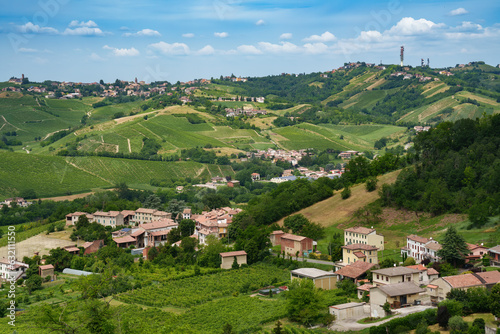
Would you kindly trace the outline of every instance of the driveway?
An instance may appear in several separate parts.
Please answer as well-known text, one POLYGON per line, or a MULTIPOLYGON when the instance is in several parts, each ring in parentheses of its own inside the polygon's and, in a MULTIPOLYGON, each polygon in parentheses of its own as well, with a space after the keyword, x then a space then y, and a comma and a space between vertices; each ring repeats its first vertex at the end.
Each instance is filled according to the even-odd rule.
POLYGON ((415 306, 404 308, 399 309, 395 311, 396 315, 392 317, 375 323, 365 324, 360 324, 356 322, 362 319, 368 317, 368 315, 358 318, 354 318, 342 320, 336 320, 333 325, 328 329, 338 331, 357 331, 382 324, 396 318, 403 317, 409 314, 414 313, 421 312, 427 309, 435 308, 431 306, 427 306, 419 305, 420 306, 415 306))

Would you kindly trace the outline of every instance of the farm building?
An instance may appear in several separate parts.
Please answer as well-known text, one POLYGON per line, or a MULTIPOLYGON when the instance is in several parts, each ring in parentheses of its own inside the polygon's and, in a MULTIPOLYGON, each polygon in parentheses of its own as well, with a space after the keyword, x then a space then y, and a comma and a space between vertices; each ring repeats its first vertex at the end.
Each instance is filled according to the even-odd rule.
POLYGON ((228 252, 220 253, 221 259, 222 259, 221 264, 221 268, 224 269, 231 269, 235 258, 236 258, 237 262, 240 266, 243 264, 247 264, 247 253, 244 251, 234 251, 232 252, 228 252))
POLYGON ((336 320, 343 320, 353 318, 361 318, 369 313, 366 303, 359 303, 352 302, 343 304, 331 306, 329 308, 329 313, 336 316, 336 320))
POLYGON ((39 268, 39 276, 43 277, 41 278, 45 278, 48 276, 52 277, 51 278, 51 280, 55 280, 54 268, 55 267, 51 264, 47 265, 40 265, 39 268))
POLYGON ((302 279, 311 279, 314 283, 316 287, 321 289, 328 290, 336 289, 337 278, 338 276, 333 272, 329 272, 314 268, 300 268, 291 271, 291 279, 297 278, 302 279))

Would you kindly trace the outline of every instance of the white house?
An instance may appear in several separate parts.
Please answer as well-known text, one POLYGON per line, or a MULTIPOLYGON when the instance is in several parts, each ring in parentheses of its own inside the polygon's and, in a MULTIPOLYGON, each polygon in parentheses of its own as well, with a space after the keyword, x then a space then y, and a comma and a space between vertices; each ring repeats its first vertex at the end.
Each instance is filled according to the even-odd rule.
POLYGON ((0 279, 4 281, 8 280, 12 280, 16 281, 24 274, 29 267, 29 265, 19 261, 14 261, 12 264, 8 259, 2 258, 0 261, 0 279))
POLYGON ((424 259, 428 258, 434 261, 438 260, 437 251, 441 249, 441 245, 436 241, 431 238, 427 238, 418 236, 414 234, 407 236, 407 246, 401 249, 401 255, 405 254, 409 257, 413 257, 418 264, 424 259))

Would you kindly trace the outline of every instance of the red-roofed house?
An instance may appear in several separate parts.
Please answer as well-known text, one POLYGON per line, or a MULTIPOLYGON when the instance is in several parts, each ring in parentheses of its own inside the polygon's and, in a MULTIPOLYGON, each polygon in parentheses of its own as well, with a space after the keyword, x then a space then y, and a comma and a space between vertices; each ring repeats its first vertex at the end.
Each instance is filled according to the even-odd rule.
POLYGON ((342 246, 343 252, 343 263, 350 264, 359 261, 370 263, 378 264, 378 258, 377 247, 369 245, 363 244, 352 244, 348 245, 342 246))
POLYGON ((495 266, 500 267, 500 245, 498 245, 494 247, 489 249, 488 251, 490 258, 490 262, 491 266, 495 266))
POLYGON ((421 261, 427 258, 431 259, 433 261, 439 260, 439 257, 437 255, 437 250, 441 249, 441 245, 436 241, 431 238, 427 238, 414 235, 408 235, 407 238, 407 246, 402 248, 401 249, 401 255, 407 254, 406 255, 415 259, 416 263, 420 263, 421 261))
POLYGON ((82 246, 84 249, 84 255, 91 254, 96 252, 103 247, 104 247, 104 242, 101 238, 100 240, 95 240, 91 242, 85 242, 82 246))
POLYGON ((443 277, 436 279, 431 282, 431 285, 438 287, 436 288, 428 288, 428 292, 433 303, 437 303, 445 299, 447 294, 453 289, 457 289, 466 290, 472 287, 481 287, 490 288, 495 284, 500 282, 500 272, 496 271, 490 271, 488 272, 483 272, 451 276, 443 277))
MULTIPOLYGON (((156 247, 163 244, 167 243, 167 235, 171 229, 179 227, 177 223, 171 219, 161 219, 161 220, 150 222, 152 223, 143 224, 139 225, 139 230, 144 230, 144 247, 156 247)), ((142 233, 138 234, 139 237, 142 233)), ((133 236, 135 232, 133 232, 132 235, 133 236)))
POLYGON ((116 242, 117 246, 118 247, 123 248, 127 248, 131 246, 133 246, 137 247, 137 242, 136 238, 135 238, 130 235, 125 235, 127 236, 116 238, 114 238, 113 241, 116 242))
POLYGON ((118 211, 110 211, 108 212, 95 212, 93 215, 93 222, 95 222, 101 225, 105 226, 109 226, 113 227, 120 226, 124 224, 123 215, 118 211))
POLYGON ((221 259, 221 268, 224 269, 231 269, 234 261, 234 258, 236 258, 237 262, 240 266, 243 264, 247 264, 247 253, 244 251, 235 251, 231 252, 228 252, 220 253, 221 259))
POLYGON ((438 278, 439 276, 439 272, 432 268, 428 268, 421 264, 416 265, 406 266, 406 268, 410 268, 414 269, 419 270, 419 281, 422 282, 428 282, 438 278))
POLYGON ((39 276, 40 276, 44 279, 48 276, 50 276, 50 280, 55 280, 54 267, 52 264, 47 264, 49 265, 40 265, 39 268, 39 276))
POLYGON ((281 251, 288 255, 295 256, 299 251, 299 255, 308 256, 308 254, 312 252, 313 248, 313 240, 309 238, 295 235, 287 233, 283 233, 282 231, 274 231, 271 235, 271 239, 273 246, 277 245, 281 245, 281 251))
POLYGON ((29 265, 22 262, 16 261, 11 261, 3 257, 0 261, 0 281, 5 281, 9 280, 12 281, 16 281, 23 276, 26 271, 29 267, 29 265))
POLYGON ((339 269, 335 265, 335 274, 339 275, 340 279, 347 278, 354 280, 356 282, 362 278, 366 276, 366 272, 377 265, 374 263, 369 263, 361 261, 358 261, 351 264, 345 266, 339 269))

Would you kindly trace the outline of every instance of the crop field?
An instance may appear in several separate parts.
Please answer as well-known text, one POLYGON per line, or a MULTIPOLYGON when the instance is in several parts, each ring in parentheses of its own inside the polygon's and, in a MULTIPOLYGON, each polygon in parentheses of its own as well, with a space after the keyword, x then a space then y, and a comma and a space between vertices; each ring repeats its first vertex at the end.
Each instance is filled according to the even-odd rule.
POLYGON ((401 117, 398 121, 409 122, 424 122, 440 113, 444 109, 448 107, 453 107, 459 104, 453 97, 447 97, 436 102, 429 105, 423 106, 412 111, 401 117))
POLYGON ((117 295, 116 298, 120 301, 131 304, 137 304, 155 307, 160 307, 171 306, 185 308, 205 303, 212 300, 232 295, 236 291, 243 293, 261 288, 272 284, 289 280, 289 272, 270 265, 254 265, 254 266, 243 268, 238 271, 222 271, 214 274, 206 275, 200 279, 200 277, 192 277, 165 282, 161 284, 149 286, 117 295))
POLYGON ((476 93, 472 93, 467 91, 461 91, 456 94, 456 97, 460 97, 473 99, 476 100, 482 104, 487 104, 485 105, 493 107, 496 109, 500 109, 500 103, 497 102, 493 99, 489 97, 481 95, 476 93))
POLYGON ((316 133, 308 130, 299 128, 294 126, 276 129, 274 131, 281 137, 272 136, 273 140, 279 143, 279 145, 289 150, 294 150, 312 148, 323 150, 330 148, 335 149, 343 150, 345 149, 332 140, 316 133))
POLYGON ((344 134, 344 136, 355 136, 364 141, 369 142, 372 148, 376 140, 378 140, 383 137, 389 137, 395 134, 406 131, 406 127, 401 127, 390 125, 332 125, 328 124, 323 126, 340 132, 344 134))
POLYGON ((92 188, 107 187, 113 185, 108 182, 103 180, 91 173, 79 169, 71 165, 66 163, 63 157, 58 157, 34 155, 23 153, 3 152, 0 153, 0 194, 5 198, 18 195, 19 191, 34 189, 39 197, 43 197, 90 191, 92 188))
POLYGON ((343 108, 350 108, 354 107, 360 109, 366 108, 371 109, 376 103, 378 101, 384 98, 387 94, 387 92, 383 90, 373 90, 369 91, 364 91, 360 93, 355 95, 346 101, 338 105, 343 108))
POLYGON ((192 161, 182 162, 167 162, 111 158, 95 157, 68 157, 67 160, 73 165, 79 168, 83 171, 94 174, 112 185, 122 182, 125 182, 132 187, 138 184, 149 184, 150 179, 194 177, 204 165, 192 161))
POLYGON ((449 86, 444 83, 434 81, 424 86, 424 90, 422 94, 423 95, 427 98, 431 97, 436 94, 443 92, 450 88, 449 86))
POLYGON ((114 114, 121 112, 127 117, 131 112, 136 112, 143 111, 139 108, 144 102, 143 100, 136 101, 127 103, 114 104, 94 109, 90 118, 91 121, 99 121, 108 120, 113 117, 114 114))
POLYGON ((79 101, 67 100, 45 100, 48 107, 46 112, 40 110, 36 99, 31 96, 24 96, 17 98, 0 98, 0 132, 17 131, 16 138, 24 143, 34 143, 34 138, 39 137, 43 138, 48 134, 64 129, 78 125, 82 117, 89 108, 79 101))

